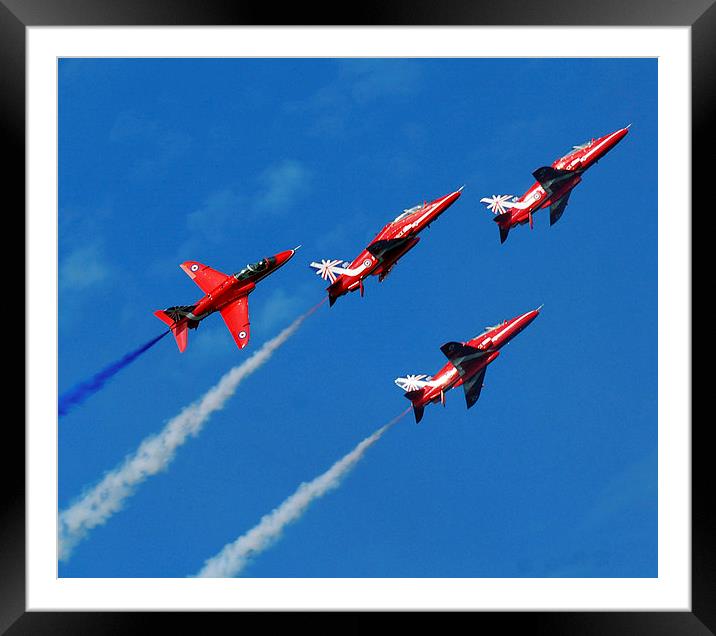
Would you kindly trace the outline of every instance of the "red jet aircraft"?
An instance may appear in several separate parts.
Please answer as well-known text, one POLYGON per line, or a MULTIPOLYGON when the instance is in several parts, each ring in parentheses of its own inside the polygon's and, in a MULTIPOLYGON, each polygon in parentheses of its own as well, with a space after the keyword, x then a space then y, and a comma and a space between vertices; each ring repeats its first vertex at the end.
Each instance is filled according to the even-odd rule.
POLYGON ((351 263, 338 260, 323 260, 319 263, 311 261, 310 265, 323 280, 330 280, 330 285, 327 289, 329 296, 329 304, 333 305, 338 297, 358 289, 362 297, 364 293, 363 281, 370 275, 378 276, 381 283, 401 257, 416 245, 420 240, 417 235, 434 221, 460 197, 464 186, 456 191, 428 203, 424 203, 403 211, 400 215, 386 225, 382 229, 371 242, 351 263))
POLYGON ((405 397, 409 399, 413 406, 416 423, 421 422, 426 404, 439 401, 445 406, 445 394, 449 389, 463 385, 468 410, 479 399, 487 366, 499 356, 499 350, 535 319, 541 310, 541 307, 494 326, 486 328, 481 334, 466 342, 448 342, 442 346, 441 350, 449 360, 434 377, 426 375, 410 375, 395 380, 396 385, 405 391, 405 397))
POLYGON ((169 307, 165 310, 157 310, 153 314, 169 326, 176 340, 180 352, 184 351, 187 345, 187 329, 196 329, 201 321, 212 313, 219 311, 238 347, 242 349, 249 343, 250 325, 248 311, 248 295, 254 290, 256 283, 270 274, 286 263, 299 247, 276 254, 249 265, 233 275, 227 275, 195 261, 187 261, 179 265, 206 295, 193 305, 169 307))
POLYGON ((613 148, 628 132, 630 125, 626 127, 604 136, 574 147, 571 152, 557 160, 550 166, 543 166, 534 171, 533 175, 537 181, 520 198, 509 195, 496 195, 480 199, 496 215, 494 221, 498 223, 501 243, 505 243, 510 228, 527 223, 533 228, 533 213, 542 208, 550 206, 550 225, 556 223, 562 215, 567 204, 572 190, 581 180, 581 174, 613 148))

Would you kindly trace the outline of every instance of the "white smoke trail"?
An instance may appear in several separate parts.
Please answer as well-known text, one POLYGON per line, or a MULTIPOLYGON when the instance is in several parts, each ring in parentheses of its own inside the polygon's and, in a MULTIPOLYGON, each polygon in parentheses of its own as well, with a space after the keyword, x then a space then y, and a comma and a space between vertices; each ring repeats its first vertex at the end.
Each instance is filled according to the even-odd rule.
POLYGON ((300 518, 312 502, 339 486, 342 480, 360 460, 371 446, 381 438, 383 434, 407 413, 409 408, 403 413, 362 441, 351 451, 325 472, 309 482, 303 482, 294 493, 270 513, 264 516, 256 526, 234 541, 228 544, 215 556, 207 560, 201 570, 197 573, 196 577, 233 577, 239 574, 252 558, 266 549, 279 539, 285 527, 300 518))
POLYGON ((133 455, 128 456, 122 464, 107 473, 101 481, 83 495, 67 509, 59 513, 58 551, 60 560, 67 560, 75 546, 95 527, 105 523, 115 513, 121 509, 126 499, 133 494, 136 486, 168 466, 173 459, 177 449, 187 441, 188 437, 197 435, 212 413, 223 408, 228 399, 232 397, 241 382, 268 361, 274 352, 296 332, 306 318, 319 307, 321 303, 299 317, 275 337, 267 342, 246 361, 230 370, 200 399, 187 407, 168 422, 161 432, 143 440, 133 455))

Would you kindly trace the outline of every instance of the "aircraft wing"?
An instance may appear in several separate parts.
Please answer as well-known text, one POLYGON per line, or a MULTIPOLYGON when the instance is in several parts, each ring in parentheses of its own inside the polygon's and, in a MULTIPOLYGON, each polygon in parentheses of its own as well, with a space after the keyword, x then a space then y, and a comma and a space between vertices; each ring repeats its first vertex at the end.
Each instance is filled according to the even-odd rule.
POLYGON ((565 181, 574 177, 577 171, 569 170, 556 169, 549 166, 543 166, 534 171, 533 175, 548 195, 558 190, 560 185, 565 181))
POLYGON ((472 347, 459 342, 448 342, 441 347, 441 350, 448 359, 456 368, 461 377, 465 375, 466 371, 466 367, 471 362, 492 352, 488 350, 483 350, 472 347))
POLYGON ((471 408, 476 402, 480 395, 487 367, 485 366, 480 371, 467 381, 463 383, 467 408, 471 408))
POLYGON ((227 326, 238 347, 242 349, 248 344, 250 336, 250 324, 248 312, 248 296, 244 296, 232 302, 220 310, 221 315, 227 326))
POLYGON ((400 239, 384 239, 375 241, 367 246, 366 250, 378 259, 384 258, 388 252, 404 245, 410 239, 406 238, 402 238, 400 239))
POLYGON ((195 261, 186 261, 179 266, 191 278, 204 293, 208 293, 224 280, 227 278, 227 275, 195 261))
POLYGON ((561 217, 565 209, 568 202, 571 190, 558 200, 550 205, 550 225, 554 225, 561 217))

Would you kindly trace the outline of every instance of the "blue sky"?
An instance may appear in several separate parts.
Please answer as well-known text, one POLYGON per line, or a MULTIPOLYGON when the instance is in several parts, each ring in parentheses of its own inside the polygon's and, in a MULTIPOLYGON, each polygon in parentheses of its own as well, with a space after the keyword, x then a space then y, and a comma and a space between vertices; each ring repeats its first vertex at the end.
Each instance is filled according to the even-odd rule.
POLYGON ((545 303, 542 313, 489 367, 480 401, 468 412, 460 389, 447 394, 447 408, 429 406, 419 427, 408 416, 375 445, 339 489, 321 499, 243 574, 257 577, 656 577, 657 572, 657 62, 651 59, 175 60, 61 60, 59 64, 59 386, 60 394, 162 331, 153 310, 196 301, 202 294, 177 266, 192 258, 227 272, 300 243, 295 259, 262 283, 250 297, 252 342, 240 352, 217 315, 191 334, 184 355, 166 338, 59 423, 59 508, 65 508, 231 368, 323 297, 325 285, 306 265, 319 258, 351 259, 401 210, 465 186, 463 196, 426 233, 383 283, 369 279, 363 300, 355 293, 319 310, 178 453, 168 470, 148 479, 106 525, 96 528, 58 571, 65 577, 182 577, 194 573, 223 547, 408 405, 392 379, 408 373, 434 373, 445 363, 438 347, 545 303), (516 228, 503 246, 481 196, 522 193, 532 184, 531 172, 584 141, 630 124, 631 134, 584 176, 559 223, 550 229, 547 210, 535 215, 535 229, 516 228))

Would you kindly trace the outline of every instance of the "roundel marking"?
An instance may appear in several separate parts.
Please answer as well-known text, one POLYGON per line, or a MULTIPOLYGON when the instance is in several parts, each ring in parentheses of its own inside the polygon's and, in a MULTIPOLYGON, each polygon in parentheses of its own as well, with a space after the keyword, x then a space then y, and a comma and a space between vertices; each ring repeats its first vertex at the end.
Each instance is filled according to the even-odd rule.
POLYGON ((372 260, 370 259, 365 259, 363 263, 364 266, 367 267, 368 267, 372 264, 372 260))
POLYGON ((536 192, 534 196, 534 197, 536 200, 541 198, 541 194, 540 192, 536 192))
POLYGON ((192 272, 196 272, 199 268, 199 266, 195 263, 196 264, 192 264, 190 268, 192 272))
POLYGON ((246 331, 243 331, 243 330, 238 333, 238 337, 242 339, 246 337, 246 331))

